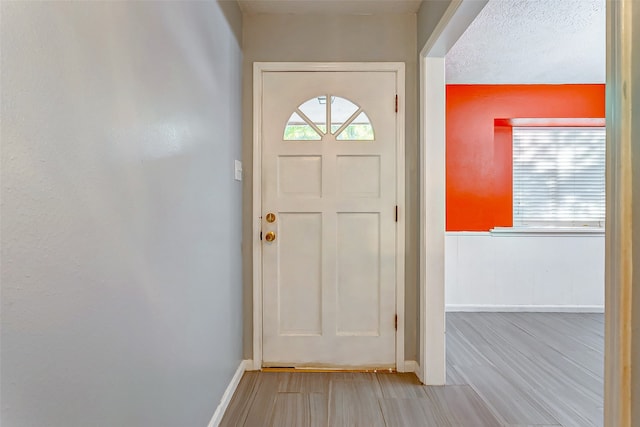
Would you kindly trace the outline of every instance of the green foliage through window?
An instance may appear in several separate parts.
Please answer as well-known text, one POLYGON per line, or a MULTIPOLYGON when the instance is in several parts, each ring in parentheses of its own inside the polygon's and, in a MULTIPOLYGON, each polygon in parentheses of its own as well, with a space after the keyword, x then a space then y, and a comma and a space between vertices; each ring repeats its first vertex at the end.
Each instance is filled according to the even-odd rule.
POLYGON ((320 96, 311 99, 300 105, 290 117, 285 128, 283 138, 288 141, 293 140, 308 141, 321 140, 323 135, 327 135, 327 109, 326 100, 331 98, 331 114, 332 118, 330 127, 331 133, 338 141, 370 141, 375 139, 373 127, 367 115, 360 107, 348 100, 335 96, 330 97, 320 96))
POLYGON ((318 134, 310 125, 306 124, 299 124, 295 125, 291 124, 285 128, 284 136, 284 140, 319 140, 322 138, 318 134))

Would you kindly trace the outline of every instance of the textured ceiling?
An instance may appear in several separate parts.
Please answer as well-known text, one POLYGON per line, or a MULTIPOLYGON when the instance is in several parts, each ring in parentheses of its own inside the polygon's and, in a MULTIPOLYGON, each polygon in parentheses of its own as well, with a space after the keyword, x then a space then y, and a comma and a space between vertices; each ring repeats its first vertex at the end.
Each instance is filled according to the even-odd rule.
POLYGON ((471 84, 551 84, 574 83, 604 83, 606 68, 606 29, 605 0, 491 0, 446 56, 446 83, 471 84))
POLYGON ((361 15, 378 14, 396 14, 415 13, 419 8, 421 0, 237 0, 244 13, 298 14, 357 14, 361 15))

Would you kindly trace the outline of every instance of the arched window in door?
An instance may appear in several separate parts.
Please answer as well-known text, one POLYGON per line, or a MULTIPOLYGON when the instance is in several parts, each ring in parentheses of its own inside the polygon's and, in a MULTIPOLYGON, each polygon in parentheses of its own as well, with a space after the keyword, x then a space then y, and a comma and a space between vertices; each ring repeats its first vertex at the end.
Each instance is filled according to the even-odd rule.
POLYGON ((368 116, 357 104, 343 97, 322 95, 310 99, 299 105, 291 115, 285 127, 283 140, 306 141, 320 140, 326 135, 331 135, 338 141, 371 141, 375 139, 374 129, 368 116), (326 103, 329 98, 330 102, 326 103))

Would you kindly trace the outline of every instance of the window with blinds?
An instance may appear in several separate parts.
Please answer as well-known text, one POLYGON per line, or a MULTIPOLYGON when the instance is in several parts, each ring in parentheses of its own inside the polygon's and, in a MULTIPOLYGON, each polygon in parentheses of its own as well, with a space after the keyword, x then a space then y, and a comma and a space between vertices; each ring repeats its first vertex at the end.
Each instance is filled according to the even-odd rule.
POLYGON ((603 227, 605 216, 605 128, 599 127, 513 127, 513 227, 603 227))

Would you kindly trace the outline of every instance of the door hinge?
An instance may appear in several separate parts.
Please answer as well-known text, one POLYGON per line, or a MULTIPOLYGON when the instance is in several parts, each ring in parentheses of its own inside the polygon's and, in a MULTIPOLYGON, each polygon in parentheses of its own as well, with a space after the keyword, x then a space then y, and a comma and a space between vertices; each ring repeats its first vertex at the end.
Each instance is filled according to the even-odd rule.
POLYGON ((394 325, 396 332, 398 328, 398 317, 396 313, 395 318, 394 325))
POLYGON ((398 110, 398 96, 396 93, 395 100, 395 111, 397 114, 398 110))
POLYGON ((260 231, 259 238, 262 242, 263 239, 263 233, 264 232, 260 231))
POLYGON ((398 222, 398 207, 396 204, 395 209, 395 222, 398 222))

